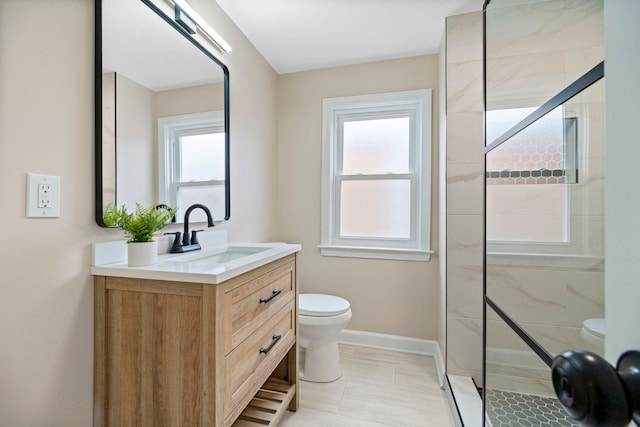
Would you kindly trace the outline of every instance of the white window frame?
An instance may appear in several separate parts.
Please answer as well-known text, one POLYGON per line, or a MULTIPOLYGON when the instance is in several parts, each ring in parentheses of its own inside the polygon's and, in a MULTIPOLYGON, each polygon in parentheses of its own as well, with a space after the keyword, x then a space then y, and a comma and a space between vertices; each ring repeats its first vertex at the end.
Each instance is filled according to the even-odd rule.
POLYGON ((366 258, 418 261, 428 261, 433 252, 430 248, 431 172, 431 103, 432 91, 428 89, 336 98, 323 99, 322 165, 321 222, 321 244, 318 246, 323 256, 366 258), (377 179, 402 179, 411 181, 411 204, 410 237, 406 239, 391 239, 367 237, 341 237, 339 228, 340 198, 341 182, 348 180, 375 180, 377 179), (409 174, 352 175, 341 175, 342 155, 342 122, 351 119, 379 118, 409 116, 411 120, 410 143, 410 163, 409 174))
POLYGON ((159 174, 158 200, 170 206, 177 207, 177 200, 178 188, 182 186, 226 186, 226 180, 217 180, 181 182, 177 179, 180 175, 179 167, 180 163, 178 146, 180 136, 191 134, 198 134, 204 131, 210 133, 225 132, 224 111, 212 111, 207 112, 158 118, 158 140, 159 174))

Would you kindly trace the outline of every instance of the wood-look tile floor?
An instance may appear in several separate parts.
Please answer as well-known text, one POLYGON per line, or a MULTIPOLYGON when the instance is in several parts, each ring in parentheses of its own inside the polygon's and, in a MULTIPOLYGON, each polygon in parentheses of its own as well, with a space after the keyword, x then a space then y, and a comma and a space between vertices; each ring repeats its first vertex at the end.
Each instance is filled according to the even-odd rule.
POLYGON ((297 412, 286 412, 279 427, 380 427, 384 426, 413 427, 431 426, 436 427, 453 427, 454 423, 444 391, 439 387, 434 361, 432 357, 369 348, 340 345, 341 362, 344 375, 333 383, 313 383, 300 381, 300 406, 297 412))

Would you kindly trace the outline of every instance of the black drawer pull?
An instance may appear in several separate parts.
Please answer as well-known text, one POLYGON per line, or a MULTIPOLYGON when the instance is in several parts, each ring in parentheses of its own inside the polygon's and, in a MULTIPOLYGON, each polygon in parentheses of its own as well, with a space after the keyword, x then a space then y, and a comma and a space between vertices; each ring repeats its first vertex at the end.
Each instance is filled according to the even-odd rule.
POLYGON ((260 298, 260 303, 268 303, 282 292, 281 290, 273 290, 272 294, 270 297, 266 298, 260 298))
POLYGON ((269 346, 265 348, 264 347, 260 348, 260 354, 267 354, 273 347, 281 337, 281 335, 274 334, 272 338, 273 339, 269 346))

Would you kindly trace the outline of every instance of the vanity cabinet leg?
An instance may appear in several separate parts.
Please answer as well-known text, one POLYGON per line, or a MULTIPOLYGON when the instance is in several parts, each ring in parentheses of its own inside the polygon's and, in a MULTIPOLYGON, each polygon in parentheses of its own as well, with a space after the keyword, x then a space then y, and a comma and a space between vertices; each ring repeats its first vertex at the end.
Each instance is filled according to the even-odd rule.
POLYGON ((292 348, 289 352, 287 357, 288 365, 288 372, 287 376, 290 384, 294 384, 296 388, 295 390, 295 394, 288 407, 288 410, 293 411, 297 411, 299 404, 299 397, 300 393, 299 386, 299 376, 298 343, 296 339, 296 342, 292 348))
POLYGON ((94 279, 94 407, 93 414, 94 420, 93 425, 96 427, 102 427, 106 426, 106 392, 107 382, 106 359, 106 279, 102 276, 96 276, 94 279))

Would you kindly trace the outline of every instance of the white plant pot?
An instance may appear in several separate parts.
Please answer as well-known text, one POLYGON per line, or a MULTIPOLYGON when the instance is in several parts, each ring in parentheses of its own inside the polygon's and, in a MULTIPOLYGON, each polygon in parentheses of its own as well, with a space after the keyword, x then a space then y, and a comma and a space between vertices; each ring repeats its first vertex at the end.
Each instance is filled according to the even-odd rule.
POLYGON ((130 242, 127 244, 128 252, 128 265, 132 267, 151 265, 157 263, 158 246, 156 241, 152 241, 148 242, 130 242))

